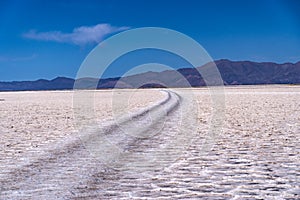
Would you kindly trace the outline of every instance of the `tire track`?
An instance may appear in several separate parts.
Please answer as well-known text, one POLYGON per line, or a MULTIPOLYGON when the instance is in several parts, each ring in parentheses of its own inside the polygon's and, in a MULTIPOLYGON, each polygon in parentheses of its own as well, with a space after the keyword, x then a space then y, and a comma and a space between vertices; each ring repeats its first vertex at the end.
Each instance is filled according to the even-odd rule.
MULTIPOLYGON (((32 159, 20 164, 10 171, 4 176, 0 176, 1 191, 0 197, 6 199, 31 199, 40 198, 51 199, 55 198, 64 199, 68 199, 76 196, 80 188, 88 188, 88 183, 98 174, 106 174, 106 172, 113 169, 124 170, 135 168, 149 159, 153 153, 156 155, 152 158, 158 158, 162 152, 154 152, 154 146, 153 140, 157 140, 158 136, 167 133, 172 133, 169 129, 173 127, 174 122, 170 123, 170 119, 180 106, 182 99, 177 93, 170 91, 163 91, 168 94, 165 99, 157 104, 131 115, 122 117, 114 123, 106 126, 100 129, 96 126, 86 128, 83 134, 76 138, 71 138, 68 140, 57 144, 53 147, 39 154, 37 158, 32 159), (152 149, 148 155, 140 152, 146 149, 152 149), (135 126, 140 123, 144 126, 135 126), (139 162, 132 162, 132 159, 139 162), (151 119, 149 124, 149 118, 151 119)), ((149 162, 153 164, 146 167, 152 167, 158 162, 149 162)), ((180 122, 180 116, 177 112, 177 122, 180 122)), ((163 144, 161 139, 159 145, 163 144)), ((171 135, 168 139, 172 140, 171 135)))

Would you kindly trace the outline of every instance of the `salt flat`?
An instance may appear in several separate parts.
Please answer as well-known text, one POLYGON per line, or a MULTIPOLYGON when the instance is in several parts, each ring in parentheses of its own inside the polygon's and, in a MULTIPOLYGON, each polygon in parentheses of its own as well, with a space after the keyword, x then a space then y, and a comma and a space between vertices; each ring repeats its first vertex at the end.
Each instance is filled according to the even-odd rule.
MULTIPOLYGON (((1 150, 0 157, 0 167, 1 171, 6 169, 8 164, 13 166, 16 160, 23 157, 23 154, 29 151, 39 151, 40 148, 46 145, 50 145, 54 142, 65 139, 67 136, 77 135, 78 131, 74 117, 73 106, 73 100, 74 92, 70 91, 26 91, 24 92, 0 92, 0 98, 4 100, 0 102, 0 146, 1 150)), ((96 116, 99 121, 106 121, 113 120, 113 112, 118 113, 133 111, 151 104, 163 98, 164 94, 156 90, 146 90, 148 92, 128 90, 116 91, 106 90, 99 90, 94 93, 95 103, 93 106, 96 116), (112 103, 112 97, 123 100, 125 96, 124 103, 125 106, 116 108, 120 104, 112 103)))
MULTIPOLYGON (((0 98, 6 100, 0 102, 1 118, 1 155, 0 159, 2 191, 0 197, 7 199, 57 198, 62 199, 185 199, 300 199, 300 193, 300 98, 300 86, 246 86, 226 87, 224 91, 225 96, 225 110, 222 129, 214 135, 214 146, 207 152, 202 152, 204 142, 211 126, 213 108, 211 102, 211 94, 207 88, 189 89, 184 90, 194 94, 198 109, 196 126, 197 130, 190 142, 182 150, 177 159, 160 170, 147 170, 140 173, 124 168, 125 163, 134 162, 142 156, 151 155, 152 151, 159 151, 163 145, 178 136, 172 128, 177 122, 176 116, 184 111, 177 108, 166 122, 166 128, 156 135, 133 144, 127 144, 126 149, 127 154, 113 167, 107 167, 103 170, 95 166, 86 181, 81 174, 82 182, 78 183, 76 177, 72 176, 73 184, 66 183, 65 178, 69 181, 68 177, 74 166, 68 168, 68 160, 63 159, 59 166, 54 162, 44 163, 45 167, 31 166, 39 170, 21 169, 12 173, 8 170, 17 160, 25 156, 27 151, 38 150, 43 146, 50 145, 56 141, 62 140, 68 135, 77 134, 74 124, 74 118, 72 108, 72 92, 34 92, 0 93, 0 98), (43 173, 43 179, 40 178, 39 171, 43 173), (15 181, 10 175, 17 177, 15 181), (64 169, 70 169, 67 174, 64 169), (46 182, 49 178, 53 182, 46 182)), ((160 101, 166 96, 160 91, 147 89, 136 92, 129 90, 118 90, 120 96, 124 93, 134 93, 130 99, 130 106, 126 110, 135 111, 160 101)), ((111 103, 112 95, 111 91, 98 91, 94 98, 100 100, 95 103, 96 116, 101 120, 112 120, 113 116, 111 103)), ((71 155, 70 160, 75 158, 82 159, 75 167, 82 166, 89 162, 98 163, 94 160, 85 159, 86 154, 71 155)), ((182 95, 183 109, 186 96, 182 95)), ((83 166, 81 172, 86 173, 83 166)))

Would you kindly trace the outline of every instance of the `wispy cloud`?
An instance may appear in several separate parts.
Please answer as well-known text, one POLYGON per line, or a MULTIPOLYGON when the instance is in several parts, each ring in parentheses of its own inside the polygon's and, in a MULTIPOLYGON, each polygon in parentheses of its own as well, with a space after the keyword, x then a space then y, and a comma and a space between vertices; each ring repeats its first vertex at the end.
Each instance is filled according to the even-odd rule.
POLYGON ((25 33, 22 35, 24 38, 43 41, 52 41, 62 43, 68 43, 78 45, 80 46, 88 44, 92 44, 101 42, 104 38, 106 36, 110 34, 118 32, 129 29, 130 28, 125 26, 121 27, 118 27, 112 26, 109 24, 98 24, 94 26, 83 26, 72 29, 74 30, 70 33, 66 33, 59 31, 39 32, 35 30, 30 30, 29 32, 25 33))
POLYGON ((29 61, 34 59, 38 57, 38 55, 36 54, 31 54, 33 55, 25 56, 6 56, 0 55, 0 62, 14 62, 29 61))

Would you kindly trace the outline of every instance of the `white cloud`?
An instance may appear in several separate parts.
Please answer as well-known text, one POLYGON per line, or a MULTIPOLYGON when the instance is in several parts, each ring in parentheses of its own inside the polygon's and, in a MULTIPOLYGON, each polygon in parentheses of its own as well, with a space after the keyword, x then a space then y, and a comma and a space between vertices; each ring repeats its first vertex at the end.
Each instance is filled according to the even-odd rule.
POLYGON ((129 29, 129 27, 116 27, 112 26, 109 24, 98 24, 94 26, 83 26, 72 29, 74 30, 70 33, 64 33, 60 31, 38 32, 35 30, 31 30, 28 32, 21 35, 25 38, 36 40, 47 41, 51 41, 63 43, 69 43, 82 46, 82 45, 89 44, 98 43, 102 41, 105 36, 110 34, 129 29))
POLYGON ((38 57, 38 55, 34 53, 34 54, 27 56, 4 56, 0 55, 0 62, 14 62, 29 61, 34 59, 38 57))

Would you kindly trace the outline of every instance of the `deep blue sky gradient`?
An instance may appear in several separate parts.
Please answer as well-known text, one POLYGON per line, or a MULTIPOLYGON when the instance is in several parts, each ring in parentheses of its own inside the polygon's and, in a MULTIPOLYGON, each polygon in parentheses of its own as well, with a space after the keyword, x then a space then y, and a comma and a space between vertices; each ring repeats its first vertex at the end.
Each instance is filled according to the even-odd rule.
MULTIPOLYGON (((133 0, 68 1, 2 0, 0 4, 0 81, 23 80, 33 80, 41 78, 51 79, 60 76, 74 77, 83 60, 96 44, 91 44, 80 46, 73 44, 33 40, 21 36, 31 30, 42 32, 54 31, 71 32, 74 28, 82 26, 91 26, 103 23, 107 23, 117 27, 127 26, 132 28, 145 27, 161 27, 173 29, 191 37, 200 43, 215 60, 224 58, 234 60, 269 61, 281 63, 300 61, 300 1, 294 0, 252 0, 238 1, 230 0, 222 1, 213 0, 209 1, 193 0, 147 0, 143 1, 133 0)), ((121 67, 127 67, 123 64, 108 72, 107 76, 115 76, 122 75, 122 70, 116 68, 121 67)), ((133 58, 143 60, 143 53, 133 58)))

